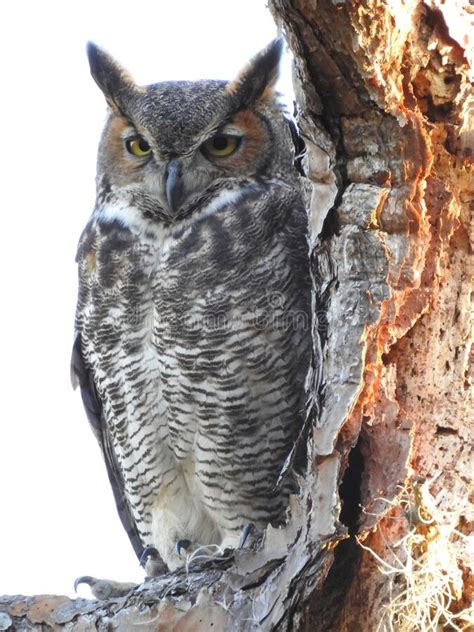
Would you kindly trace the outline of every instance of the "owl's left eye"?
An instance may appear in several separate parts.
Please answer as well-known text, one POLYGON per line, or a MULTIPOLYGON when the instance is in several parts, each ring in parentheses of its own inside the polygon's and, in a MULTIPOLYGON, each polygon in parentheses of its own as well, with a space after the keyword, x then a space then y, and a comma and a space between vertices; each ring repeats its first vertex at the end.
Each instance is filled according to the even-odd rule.
POLYGON ((147 141, 141 137, 136 137, 131 139, 126 140, 125 144, 128 152, 137 157, 143 157, 147 156, 151 153, 151 149, 147 141))
POLYGON ((227 134, 217 134, 202 144, 201 149, 204 155, 212 157, 227 157, 234 153, 238 148, 242 138, 239 136, 227 134))

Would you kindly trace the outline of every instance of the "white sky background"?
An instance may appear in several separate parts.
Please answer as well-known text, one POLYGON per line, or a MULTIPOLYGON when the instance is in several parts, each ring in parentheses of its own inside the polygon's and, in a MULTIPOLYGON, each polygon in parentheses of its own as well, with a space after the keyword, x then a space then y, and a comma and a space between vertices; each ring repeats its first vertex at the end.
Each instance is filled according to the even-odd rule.
MULTIPOLYGON (((73 595, 73 580, 82 573, 127 581, 140 581, 143 575, 118 517, 102 458, 83 411, 79 393, 73 393, 68 376, 77 286, 74 259, 78 238, 93 208, 96 150, 106 110, 105 101, 89 74, 85 45, 89 39, 106 48, 131 72, 139 84, 171 79, 232 78, 249 59, 276 35, 276 28, 263 0, 127 0, 84 0, 80 2, 19 0, 3 4, 0 12, 1 132, 0 172, 2 177, 0 251, 1 296, 0 325, 1 378, 0 475, 0 594, 28 594, 53 593, 73 595)), ((290 91, 289 63, 286 59, 280 90, 290 91)))

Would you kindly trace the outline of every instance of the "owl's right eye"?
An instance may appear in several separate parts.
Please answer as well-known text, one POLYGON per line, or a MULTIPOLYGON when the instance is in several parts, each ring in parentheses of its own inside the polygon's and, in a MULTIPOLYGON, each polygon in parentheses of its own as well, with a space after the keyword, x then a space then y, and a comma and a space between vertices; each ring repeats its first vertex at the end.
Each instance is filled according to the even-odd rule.
POLYGON ((125 144, 128 152, 133 155, 137 157, 145 157, 151 154, 151 149, 147 141, 141 137, 138 136, 133 138, 126 140, 125 144))

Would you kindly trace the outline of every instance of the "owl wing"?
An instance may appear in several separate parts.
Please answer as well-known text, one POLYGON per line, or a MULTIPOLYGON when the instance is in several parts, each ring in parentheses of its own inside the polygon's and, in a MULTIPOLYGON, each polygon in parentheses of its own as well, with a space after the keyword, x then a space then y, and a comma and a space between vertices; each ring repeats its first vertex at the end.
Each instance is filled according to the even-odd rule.
POLYGON ((125 495, 123 478, 110 441, 110 434, 107 430, 103 412, 103 408, 91 372, 87 367, 83 356, 81 334, 78 332, 74 342, 71 363, 71 370, 73 386, 80 386, 82 400, 89 421, 101 448, 105 462, 109 480, 111 485, 120 519, 129 537, 137 557, 141 558, 144 548, 141 542, 135 521, 125 495))

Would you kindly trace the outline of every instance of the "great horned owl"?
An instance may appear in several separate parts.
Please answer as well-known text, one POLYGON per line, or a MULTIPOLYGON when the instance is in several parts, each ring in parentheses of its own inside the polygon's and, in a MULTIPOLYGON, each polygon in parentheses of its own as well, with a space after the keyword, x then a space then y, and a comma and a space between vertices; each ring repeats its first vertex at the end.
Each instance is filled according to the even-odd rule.
POLYGON ((279 475, 301 428, 304 408, 304 383, 309 364, 311 343, 309 267, 307 257, 307 219, 299 187, 289 125, 273 93, 283 42, 277 39, 253 59, 234 81, 192 81, 165 82, 142 87, 108 54, 91 43, 87 49, 92 75, 107 99, 109 110, 99 149, 96 205, 78 246, 79 286, 73 366, 74 380, 80 383, 84 405, 103 452, 119 513, 138 557, 145 547, 155 547, 170 570, 183 564, 175 543, 185 540, 195 544, 237 547, 244 525, 282 524, 292 484, 291 474, 279 481, 279 475))

